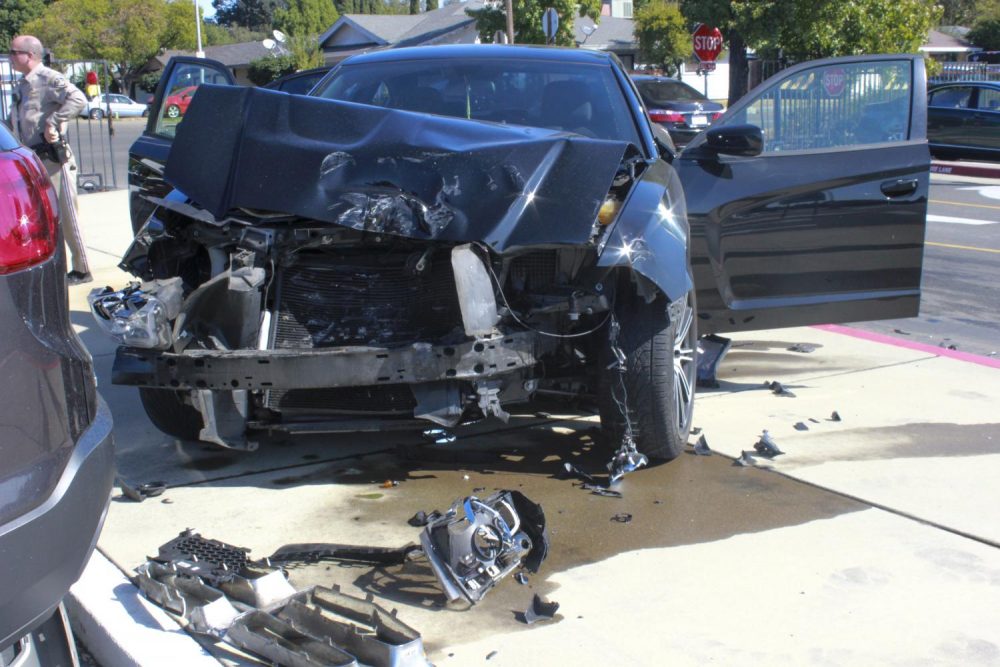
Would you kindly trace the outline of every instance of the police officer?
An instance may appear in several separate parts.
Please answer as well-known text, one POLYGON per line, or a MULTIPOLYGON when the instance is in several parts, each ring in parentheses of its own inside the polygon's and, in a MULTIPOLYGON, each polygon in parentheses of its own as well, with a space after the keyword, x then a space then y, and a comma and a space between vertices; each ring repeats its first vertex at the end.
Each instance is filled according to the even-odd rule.
POLYGON ((76 166, 64 138, 68 120, 77 115, 88 104, 85 95, 62 74, 42 64, 43 46, 37 38, 29 35, 19 35, 12 40, 9 53, 13 69, 23 75, 14 92, 14 108, 11 118, 13 129, 22 143, 35 151, 42 160, 58 194, 61 227, 71 255, 71 270, 67 276, 68 284, 80 284, 92 281, 77 218, 76 166))

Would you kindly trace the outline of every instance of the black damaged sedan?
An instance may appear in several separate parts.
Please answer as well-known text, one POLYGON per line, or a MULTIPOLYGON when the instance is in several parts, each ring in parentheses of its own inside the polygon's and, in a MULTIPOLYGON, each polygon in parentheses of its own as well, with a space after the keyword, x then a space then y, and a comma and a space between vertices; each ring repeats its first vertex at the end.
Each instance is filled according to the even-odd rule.
POLYGON ((450 426, 487 417, 506 419, 508 408, 548 391, 595 395, 614 445, 666 460, 681 453, 692 422, 699 335, 740 330, 911 316, 918 311, 928 180, 924 68, 921 58, 903 55, 848 58, 799 64, 760 86, 677 155, 662 129, 650 123, 636 88, 614 55, 591 51, 509 46, 446 46, 382 51, 348 58, 305 96, 230 86, 229 73, 211 60, 176 59, 166 68, 156 100, 184 86, 201 86, 180 123, 154 105, 146 131, 130 150, 131 209, 136 238, 121 265, 142 281, 118 292, 92 295, 97 320, 120 340, 113 382, 137 386, 150 419, 167 434, 250 450, 260 429, 331 431, 436 424, 450 426))

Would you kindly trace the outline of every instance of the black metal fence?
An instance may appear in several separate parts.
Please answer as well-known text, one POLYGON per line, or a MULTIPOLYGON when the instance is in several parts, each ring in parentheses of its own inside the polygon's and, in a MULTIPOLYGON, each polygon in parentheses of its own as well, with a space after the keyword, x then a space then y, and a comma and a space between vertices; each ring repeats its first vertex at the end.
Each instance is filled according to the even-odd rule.
POLYGON ((940 70, 933 73, 929 78, 930 82, 941 83, 955 81, 1000 81, 1000 65, 976 62, 939 62, 940 70))
MULTIPOLYGON (((78 165, 78 188, 81 193, 94 192, 119 188, 118 175, 115 168, 114 151, 114 134, 112 130, 113 114, 108 106, 96 119, 86 115, 70 120, 67 135, 78 165)), ((6 123, 13 108, 13 96, 14 88, 21 75, 13 70, 8 56, 0 56, 0 120, 6 123)), ((107 61, 82 61, 53 59, 49 65, 74 79, 83 71, 96 71, 102 81, 110 81, 110 69, 107 61)), ((90 103, 93 108, 101 103, 97 100, 90 103)))

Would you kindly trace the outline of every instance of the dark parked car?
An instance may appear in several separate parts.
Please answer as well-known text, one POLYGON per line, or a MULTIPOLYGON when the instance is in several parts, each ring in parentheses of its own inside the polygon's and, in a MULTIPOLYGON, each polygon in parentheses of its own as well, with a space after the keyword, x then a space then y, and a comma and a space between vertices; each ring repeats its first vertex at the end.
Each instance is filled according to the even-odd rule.
POLYGON ((722 116, 724 109, 723 105, 712 101, 691 86, 675 79, 665 77, 644 75, 632 75, 633 79, 650 119, 664 127, 677 147, 682 147, 689 143, 696 135, 722 116))
POLYGON ((331 68, 327 66, 295 72, 281 77, 267 84, 265 88, 293 94, 307 94, 315 85, 331 68))
POLYGON ((928 125, 927 132, 931 152, 936 156, 947 158, 963 158, 1000 160, 1000 82, 974 81, 946 83, 933 87, 928 94, 928 125))
MULTIPOLYGON (((634 85, 613 54, 592 51, 487 45, 394 49, 345 59, 307 97, 233 86, 202 86, 179 126, 153 119, 130 150, 131 209, 136 238, 122 265, 149 284, 108 295, 97 319, 120 340, 112 381, 137 386, 150 419, 166 434, 252 449, 256 430, 353 430, 413 422, 448 426, 485 417, 506 418, 506 409, 546 391, 594 394, 613 439, 658 458, 675 458, 686 443, 693 407, 698 334, 909 316, 918 311, 929 167, 925 133, 923 60, 905 55, 843 58, 797 65, 755 90, 678 155, 655 133, 634 85)), ((177 58, 167 67, 161 86, 197 67, 224 73, 222 64, 177 58)))
POLYGON ((4 125, 0 123, 0 311, 2 384, 0 388, 0 639, 0 665, 71 665, 74 654, 60 601, 83 570, 99 534, 110 495, 114 466, 110 412, 97 393, 92 360, 73 330, 68 311, 65 262, 59 230, 57 197, 41 163, 31 151, 18 145, 4 125))

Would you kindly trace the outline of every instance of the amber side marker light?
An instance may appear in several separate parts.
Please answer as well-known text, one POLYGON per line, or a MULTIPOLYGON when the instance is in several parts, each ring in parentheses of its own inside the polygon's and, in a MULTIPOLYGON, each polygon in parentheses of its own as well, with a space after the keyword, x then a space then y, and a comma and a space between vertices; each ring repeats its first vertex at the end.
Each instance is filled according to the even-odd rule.
POLYGON ((25 148, 0 152, 0 274, 8 274, 42 263, 54 254, 58 237, 56 228, 57 212, 57 202, 54 190, 38 159, 25 148))
POLYGON ((598 213, 598 221, 605 226, 611 223, 615 218, 621 207, 621 202, 613 197, 608 197, 602 204, 598 213))

